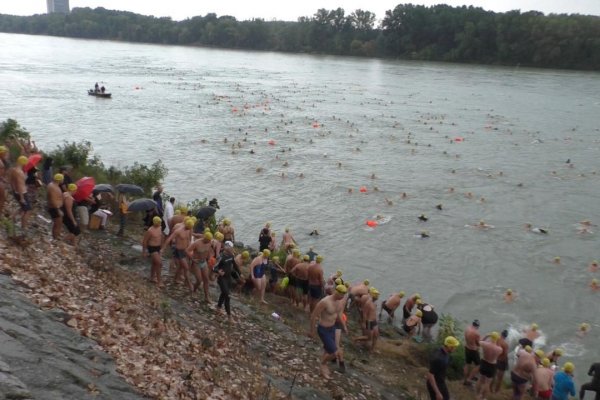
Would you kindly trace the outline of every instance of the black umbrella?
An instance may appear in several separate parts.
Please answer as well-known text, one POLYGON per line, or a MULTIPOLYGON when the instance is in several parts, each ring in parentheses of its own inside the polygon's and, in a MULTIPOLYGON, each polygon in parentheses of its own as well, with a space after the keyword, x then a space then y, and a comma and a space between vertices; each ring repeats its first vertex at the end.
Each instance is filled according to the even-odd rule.
POLYGON ((204 206, 199 209, 196 215, 197 219, 204 219, 208 218, 212 216, 216 213, 216 208, 208 206, 204 206))
POLYGON ((143 195, 144 193, 144 189, 139 186, 131 184, 119 184, 116 186, 116 190, 122 193, 125 193, 139 195, 143 195))
POLYGON ((154 209, 157 205, 155 201, 151 199, 147 198, 143 198, 141 199, 137 199, 133 201, 128 204, 127 211, 135 212, 136 211, 146 211, 154 209))
POLYGON ((109 184, 98 184, 94 186, 93 191, 100 193, 108 193, 106 192, 114 193, 114 188, 109 184))

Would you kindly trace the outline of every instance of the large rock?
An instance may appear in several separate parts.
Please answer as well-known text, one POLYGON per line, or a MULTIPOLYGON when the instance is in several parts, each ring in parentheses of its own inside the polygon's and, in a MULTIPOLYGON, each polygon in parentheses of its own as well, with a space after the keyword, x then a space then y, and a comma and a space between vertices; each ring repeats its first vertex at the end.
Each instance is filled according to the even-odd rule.
POLYGON ((144 398, 128 385, 116 371, 112 358, 101 350, 98 345, 64 324, 64 313, 59 311, 49 312, 43 311, 30 303, 19 291, 23 289, 13 284, 10 277, 0 275, 0 400, 9 399, 77 400, 92 399, 110 399, 131 400, 144 398))

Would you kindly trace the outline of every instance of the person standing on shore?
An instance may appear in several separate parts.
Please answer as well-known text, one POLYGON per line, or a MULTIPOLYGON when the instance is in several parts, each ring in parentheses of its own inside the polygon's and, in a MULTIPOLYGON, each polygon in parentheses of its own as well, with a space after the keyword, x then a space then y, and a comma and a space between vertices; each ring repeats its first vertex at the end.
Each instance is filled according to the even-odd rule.
POLYGON ((267 279, 266 276, 267 269, 269 262, 269 258, 271 254, 270 250, 264 249, 252 262, 250 268, 255 289, 261 303, 268 304, 264 299, 266 288, 267 279))
POLYGON ((516 362, 511 372, 511 380, 513 388, 513 400, 520 400, 524 394, 527 382, 531 379, 535 385, 535 379, 534 372, 537 367, 534 355, 532 354, 532 349, 529 345, 522 349, 519 349, 516 355, 517 357, 516 362))
POLYGON ((592 376, 592 381, 584 384, 580 387, 579 399, 582 400, 584 399, 585 393, 587 391, 591 391, 596 393, 595 400, 600 400, 600 361, 599 363, 595 363, 591 365, 588 371, 588 376, 592 376))
POLYGON ((547 358, 543 358, 540 366, 535 370, 534 374, 534 378, 536 385, 534 389, 534 393, 536 393, 537 398, 541 400, 547 400, 551 399, 552 393, 552 388, 554 381, 554 372, 551 367, 551 361, 547 358))
POLYGON ((75 218, 74 213, 75 200, 74 200, 73 196, 77 190, 76 184, 70 183, 67 188, 69 190, 63 194, 63 206, 62 210, 63 214, 63 222, 69 232, 67 239, 75 248, 77 244, 77 236, 80 236, 81 231, 75 218))
POLYGON ((287 257, 284 265, 284 269, 289 280, 288 284, 286 288, 286 292, 292 304, 296 304, 296 285, 295 276, 291 272, 295 265, 300 262, 300 251, 298 248, 294 248, 291 255, 290 253, 287 257))
MULTIPOLYGON (((196 279, 196 282, 193 287, 193 291, 197 290, 202 282, 204 293, 206 303, 210 303, 209 292, 209 272, 208 261, 212 254, 213 250, 213 237, 212 232, 208 231, 203 233, 202 239, 196 240, 192 243, 188 242, 186 246, 186 252, 192 261, 191 270, 196 279)), ((188 217, 193 227, 195 223, 192 217, 188 217)), ((191 234, 191 228, 190 229, 190 236, 191 234)))
POLYGON ((343 307, 343 300, 347 290, 346 286, 342 285, 337 285, 333 294, 328 296, 320 300, 317 304, 311 315, 309 337, 315 338, 317 332, 323 344, 324 351, 321 357, 320 368, 321 375, 327 380, 331 379, 330 371, 327 365, 329 361, 335 360, 338 356, 338 351, 335 340, 335 323, 337 319, 342 319, 343 307))
POLYGON ((54 239, 59 239, 62 231, 62 214, 61 210, 63 206, 63 195, 60 188, 60 184, 63 182, 64 178, 63 174, 56 173, 53 178, 53 181, 47 185, 47 208, 53 222, 52 231, 52 235, 54 239))
POLYGON ((291 269, 291 274, 295 277, 296 289, 296 304, 298 305, 302 304, 302 310, 305 310, 308 303, 308 294, 309 290, 308 275, 308 270, 309 264, 307 255, 304 255, 302 261, 296 264, 292 270, 291 269))
POLYGON ((447 336, 444 340, 443 346, 434 351, 430 357, 429 370, 427 374, 427 389, 431 400, 450 400, 450 395, 446 383, 446 373, 450 360, 450 355, 460 344, 456 338, 452 336, 447 336))
POLYGON ((575 367, 571 362, 566 362, 563 367, 562 370, 555 374, 554 379, 554 387, 552 391, 552 400, 568 400, 569 396, 576 396, 576 390, 575 385, 573 379, 573 374, 575 367))
POLYGON ((163 238, 161 227, 162 220, 156 215, 152 221, 152 225, 145 233, 142 242, 142 256, 145 257, 150 256, 151 260, 151 266, 150 281, 156 284, 157 287, 162 287, 161 278, 161 269, 162 265, 161 256, 161 250, 163 238))
POLYGON ((497 371, 494 384, 493 382, 493 390, 495 393, 499 392, 505 373, 508 369, 508 356, 509 346, 506 340, 508 336, 508 330, 504 329, 501 333, 500 337, 497 343, 502 349, 502 352, 498 358, 497 363, 497 371))
POLYGON ((318 302, 322 298, 323 294, 323 287, 324 281, 323 277, 324 273, 321 264, 324 258, 320 255, 316 257, 315 263, 309 264, 308 271, 309 299, 310 312, 312 312, 318 302))
POLYGON ((227 218, 225 218, 219 226, 218 231, 222 233, 225 241, 231 241, 233 244, 235 241, 235 231, 233 227, 232 225, 231 227, 231 221, 227 218))
POLYGON ((9 169, 9 182, 15 199, 20 206, 21 218, 21 227, 23 231, 26 229, 29 215, 32 208, 27 194, 26 175, 23 170, 23 167, 29 162, 26 156, 19 156, 17 159, 17 164, 13 167, 9 169))
POLYGON ((479 345, 480 347, 480 335, 478 330, 480 325, 479 320, 475 319, 471 325, 466 328, 464 333, 465 343, 465 354, 464 377, 463 384, 470 387, 472 378, 477 374, 479 368, 480 362, 479 345), (473 367, 470 367, 472 363, 473 367))
POLYGON ((294 238, 290 232, 290 230, 287 226, 283 235, 282 242, 283 249, 284 249, 287 254, 295 245, 296 247, 296 242, 294 238))
POLYGON ((480 375, 477 385, 477 398, 481 400, 485 399, 490 390, 490 385, 496 374, 496 370, 498 357, 502 354, 502 347, 497 344, 500 337, 499 332, 493 332, 483 338, 483 340, 479 342, 483 354, 479 371, 480 375))
MULTIPOLYGON (((232 272, 236 269, 236 265, 233 250, 233 243, 230 241, 225 241, 222 255, 217 265, 214 267, 213 272, 218 275, 217 280, 218 285, 221 291, 217 306, 218 311, 224 304, 227 315, 229 321, 231 321, 230 292, 233 283, 232 272)), ((237 271, 237 272, 239 276, 239 271, 237 271)))
POLYGON ((117 236, 123 236, 126 222, 126 215, 128 212, 128 199, 125 193, 120 193, 119 196, 119 229, 117 233, 117 236))
POLYGON ((181 228, 176 228, 164 242, 161 248, 161 252, 175 240, 175 246, 173 249, 173 256, 177 269, 175 276, 175 282, 177 279, 182 273, 185 281, 191 293, 193 293, 193 286, 189 275, 190 269, 187 259, 188 255, 186 251, 191 241, 191 231, 194 225, 193 219, 189 218, 184 221, 184 226, 181 228))
POLYGON ((388 322, 393 322, 395 310, 399 307, 401 303, 401 299, 404 297, 405 293, 402 291, 392 294, 384 301, 382 303, 378 318, 381 319, 382 312, 385 310, 388 315, 388 322))

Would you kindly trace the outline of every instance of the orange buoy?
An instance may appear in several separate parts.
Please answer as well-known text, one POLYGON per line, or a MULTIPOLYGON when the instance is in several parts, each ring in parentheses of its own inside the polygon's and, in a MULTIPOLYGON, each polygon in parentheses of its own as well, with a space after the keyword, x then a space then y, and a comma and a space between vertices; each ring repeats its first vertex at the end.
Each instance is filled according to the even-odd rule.
POLYGON ((346 313, 342 313, 342 314, 341 318, 342 322, 346 323, 347 321, 347 317, 346 313))
POLYGON ((238 109, 234 107, 232 110, 233 113, 235 113, 239 110, 238 109))
POLYGON ((455 137, 454 140, 456 142, 463 142, 464 140, 464 138, 462 137, 455 137))
POLYGON ((313 123, 312 127, 314 128, 318 128, 321 126, 317 123, 313 123))
POLYGON ((378 222, 373 220, 367 220, 366 223, 369 227, 374 228, 378 226, 378 222))
POLYGON ((275 145, 276 143, 277 142, 273 139, 270 139, 268 142, 269 145, 275 145))
POLYGON ((368 190, 367 189, 365 186, 361 186, 359 190, 362 193, 367 193, 368 190))

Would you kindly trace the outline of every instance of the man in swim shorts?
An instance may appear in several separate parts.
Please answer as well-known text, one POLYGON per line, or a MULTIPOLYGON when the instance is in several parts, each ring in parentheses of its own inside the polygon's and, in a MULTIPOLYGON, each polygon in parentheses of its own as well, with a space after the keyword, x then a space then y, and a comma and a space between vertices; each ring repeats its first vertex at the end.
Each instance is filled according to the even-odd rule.
POLYGON ((318 334, 323 344, 324 351, 321 358, 320 369, 321 375, 327 380, 331 379, 330 371, 327 365, 328 362, 335 359, 338 355, 338 351, 335 340, 335 323, 337 318, 341 319, 343 311, 343 301, 344 297, 347 292, 347 288, 343 285, 338 285, 335 290, 334 294, 328 296, 320 300, 315 307, 311 315, 309 336, 313 338, 318 334))
POLYGON ((416 334, 420 334, 422 329, 422 318, 423 314, 421 310, 417 310, 414 315, 412 315, 407 319, 403 323, 403 329, 406 334, 410 337, 412 337, 416 334))
POLYGON ((315 258, 315 263, 309 264, 308 271, 309 299, 310 312, 312 312, 318 301, 322 298, 323 294, 324 275, 322 265, 323 257, 319 255, 315 258))
POLYGON ((535 389, 536 389, 538 399, 547 400, 551 399, 552 395, 552 388, 553 384, 554 372, 551 367, 551 361, 547 358, 543 358, 541 364, 534 372, 535 389))
POLYGON ((400 306, 401 300, 405 294, 402 290, 389 296, 382 304, 381 309, 379 313, 379 319, 381 319, 381 315, 384 310, 388 313, 388 322, 393 322, 395 310, 400 306))
POLYGON ((77 190, 76 184, 70 183, 67 187, 67 192, 63 193, 63 206, 62 210, 63 214, 63 222, 67 229, 69 233, 67 239, 73 246, 77 246, 77 236, 79 236, 81 232, 77 222, 74 215, 74 211, 75 201, 73 196, 77 190))
POLYGON ((210 303, 209 292, 209 276, 208 259, 211 257, 213 249, 213 236, 211 232, 207 231, 202 234, 202 239, 196 240, 187 247, 186 251, 188 255, 192 260, 191 271, 196 278, 196 282, 193 288, 193 292, 197 290, 202 282, 204 293, 206 303, 210 303))
POLYGON ((498 357, 496 365, 497 367, 497 371, 494 384, 493 385, 493 391, 498 392, 503 381, 506 370, 508 370, 508 353, 509 349, 506 340, 508 336, 508 330, 503 330, 497 343, 502 349, 502 353, 498 357))
POLYGON ((493 332, 483 338, 483 340, 479 342, 483 355, 481 361, 479 370, 480 378, 477 384, 477 396, 478 400, 482 400, 486 398, 486 396, 490 390, 490 385, 496 374, 497 359, 502 354, 502 347, 497 344, 500 337, 499 332, 493 332))
POLYGON ((287 276, 289 280, 288 286, 286 288, 286 292, 292 304, 296 304, 296 278, 291 272, 295 265, 299 263, 301 254, 299 248, 294 248, 291 254, 287 256, 284 266, 285 271, 287 276))
POLYGON ((302 304, 302 309, 305 310, 308 303, 308 284, 308 269, 309 265, 308 261, 308 255, 303 255, 303 261, 298 263, 292 268, 291 273, 295 278, 296 290, 296 306, 302 304))
POLYGON ((63 199, 62 192, 59 185, 64 181, 64 175, 56 173, 53 178, 53 181, 47 185, 47 204, 48 210, 53 222, 52 231, 52 235, 54 239, 60 238, 62 227, 62 214, 61 209, 63 205, 63 199))
POLYGON ((533 379, 533 375, 536 368, 537 368, 534 356, 530 346, 527 346, 523 349, 519 349, 517 353, 517 359, 512 371, 511 372, 511 380, 513 388, 513 400, 520 400, 524 394, 527 382, 531 379, 533 379))
POLYGON ((403 321, 410 317, 412 315, 412 311, 416 304, 417 304, 417 300, 421 299, 420 293, 416 293, 411 296, 411 297, 407 299, 403 307, 403 321))
POLYGON ((480 323, 477 319, 473 321, 471 325, 466 328, 464 333, 465 343, 465 363, 463 371, 463 378, 464 376, 463 384, 469 386, 473 377, 477 374, 480 361, 479 346, 480 338, 479 329, 480 323))
POLYGON ((362 315, 361 322, 363 324, 363 335, 353 339, 356 341, 366 341, 368 349, 371 351, 375 350, 376 343, 379 336, 379 329, 377 325, 377 307, 376 302, 379 297, 379 292, 375 287, 370 287, 368 295, 362 295, 361 301, 362 299, 361 311, 362 315))
POLYGON ((178 227, 176 225, 167 239, 166 239, 161 248, 161 252, 174 241, 176 244, 173 250, 173 256, 177 269, 175 276, 177 281, 177 277, 183 275, 186 283, 190 291, 190 294, 193 293, 193 286, 189 274, 190 269, 188 263, 186 250, 191 242, 191 232, 195 222, 190 218, 186 218, 182 226, 178 227))
POLYGON ((27 156, 19 156, 16 165, 9 169, 8 174, 9 182, 15 199, 20 206, 21 216, 21 227, 23 231, 25 230, 30 212, 32 209, 27 193, 26 178, 23 168, 28 162, 27 156))
POLYGON ((142 256, 145 257, 150 256, 151 260, 151 266, 150 281, 156 284, 159 289, 162 285, 161 280, 161 270, 162 264, 160 252, 163 238, 162 229, 162 221, 160 217, 154 216, 152 221, 153 225, 145 233, 142 242, 142 249, 143 247, 142 256))

